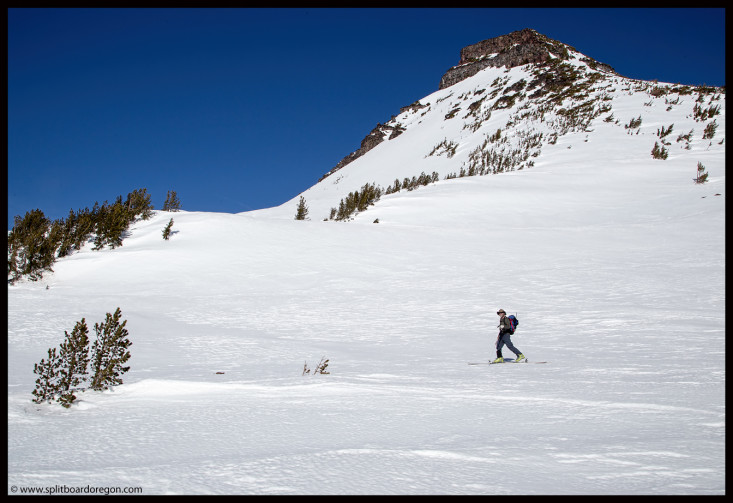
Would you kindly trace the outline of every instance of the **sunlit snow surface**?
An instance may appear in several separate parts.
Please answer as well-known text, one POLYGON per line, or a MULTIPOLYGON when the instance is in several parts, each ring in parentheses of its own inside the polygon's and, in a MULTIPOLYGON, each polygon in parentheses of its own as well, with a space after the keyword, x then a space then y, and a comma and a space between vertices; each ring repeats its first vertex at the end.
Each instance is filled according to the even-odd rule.
MULTIPOLYGON (((621 125, 594 120, 592 132, 573 132, 544 147, 533 168, 497 175, 444 180, 448 159, 424 156, 451 132, 414 128, 383 144, 306 192, 311 221, 294 222, 296 199, 273 209, 234 215, 190 212, 162 213, 136 223, 121 249, 92 252, 89 247, 61 261, 39 282, 8 286, 8 487, 93 486, 141 487, 145 494, 725 494, 725 142, 725 100, 713 140, 701 140, 703 125, 690 117, 695 94, 669 112, 663 101, 644 108, 649 96, 623 95, 619 89, 613 112, 621 125), (83 316, 91 326, 119 306, 128 325, 132 357, 124 384, 109 392, 84 392, 72 408, 32 403, 33 367, 83 316), (443 162, 440 183, 387 196, 351 222, 322 221, 345 193, 371 181, 386 187, 394 179, 430 171, 443 162), (512 340, 534 364, 466 365, 494 358, 498 307, 519 315, 520 326, 512 340), (668 160, 651 159, 657 128, 674 123, 668 160), (323 356, 329 359, 328 375, 302 375, 304 363, 313 368, 323 356), (645 119, 638 135, 628 135, 622 124, 641 113, 645 119), (693 184, 698 161, 711 175, 706 185, 693 184), (673 139, 695 128, 690 151, 673 139), (166 242, 160 234, 171 217, 175 234, 166 242)), ((453 87, 476 88, 480 74, 453 87)))

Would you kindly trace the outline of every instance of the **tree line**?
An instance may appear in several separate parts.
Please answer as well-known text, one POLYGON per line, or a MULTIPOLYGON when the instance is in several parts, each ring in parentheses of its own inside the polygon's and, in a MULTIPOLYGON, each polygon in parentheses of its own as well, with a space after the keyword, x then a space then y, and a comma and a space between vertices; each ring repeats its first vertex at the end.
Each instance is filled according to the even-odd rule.
MULTIPOLYGON (((153 215, 153 206, 146 188, 142 188, 129 193, 124 201, 120 194, 111 205, 106 201, 100 205, 97 201, 91 209, 87 207, 76 212, 71 209, 66 219, 51 220, 39 209, 29 211, 23 217, 15 216, 13 229, 8 232, 8 283, 13 284, 24 276, 33 282, 41 279, 44 273, 53 271, 52 266, 57 258, 62 258, 80 250, 87 242, 93 242, 93 250, 100 250, 107 246, 112 249, 121 246, 131 224, 139 219, 146 220, 153 215)), ((163 210, 168 211, 176 211, 180 209, 180 202, 174 191, 169 191, 163 210)))

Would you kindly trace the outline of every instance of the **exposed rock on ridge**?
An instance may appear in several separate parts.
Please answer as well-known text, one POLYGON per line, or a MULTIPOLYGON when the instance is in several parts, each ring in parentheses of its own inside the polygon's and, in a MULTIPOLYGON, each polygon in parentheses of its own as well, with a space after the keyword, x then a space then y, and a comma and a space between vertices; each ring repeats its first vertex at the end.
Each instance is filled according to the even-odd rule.
MULTIPOLYGON (((553 58, 564 60, 570 57, 568 49, 576 50, 560 42, 551 39, 529 28, 486 40, 463 48, 460 53, 460 60, 458 64, 447 71, 441 79, 439 89, 443 89, 472 76, 487 67, 498 67, 505 66, 509 68, 532 63, 544 63, 553 58)), ((588 59, 587 63, 595 65, 599 69, 615 73, 614 69, 607 65, 588 59)))

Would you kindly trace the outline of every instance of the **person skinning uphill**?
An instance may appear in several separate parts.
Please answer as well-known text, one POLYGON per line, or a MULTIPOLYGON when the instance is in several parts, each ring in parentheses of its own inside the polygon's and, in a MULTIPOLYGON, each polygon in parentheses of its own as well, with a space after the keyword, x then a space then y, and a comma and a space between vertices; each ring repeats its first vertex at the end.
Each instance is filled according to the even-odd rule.
POLYGON ((496 344, 496 352, 497 358, 490 363, 503 363, 502 349, 505 345, 517 356, 515 363, 526 360, 525 356, 513 344, 511 340, 511 335, 514 331, 514 327, 512 323, 504 310, 500 309, 497 313, 500 317, 498 328, 500 329, 496 344))

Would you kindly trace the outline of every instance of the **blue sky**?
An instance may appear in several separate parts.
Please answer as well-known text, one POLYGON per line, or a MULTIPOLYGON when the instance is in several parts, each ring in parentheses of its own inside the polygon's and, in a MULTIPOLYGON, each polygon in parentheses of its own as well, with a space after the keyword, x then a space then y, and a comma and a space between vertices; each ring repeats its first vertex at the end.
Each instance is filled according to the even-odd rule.
POLYGON ((161 208, 168 190, 176 190, 185 210, 235 213, 280 205, 311 186, 345 156, 358 148, 361 140, 379 122, 386 122, 403 107, 437 90, 441 75, 458 61, 461 47, 528 27, 571 46, 628 77, 696 85, 725 85, 725 9, 306 9, 8 9, 8 228, 12 227, 13 217, 39 207, 50 219, 65 218, 71 208, 77 210, 146 187, 156 208, 161 208))

